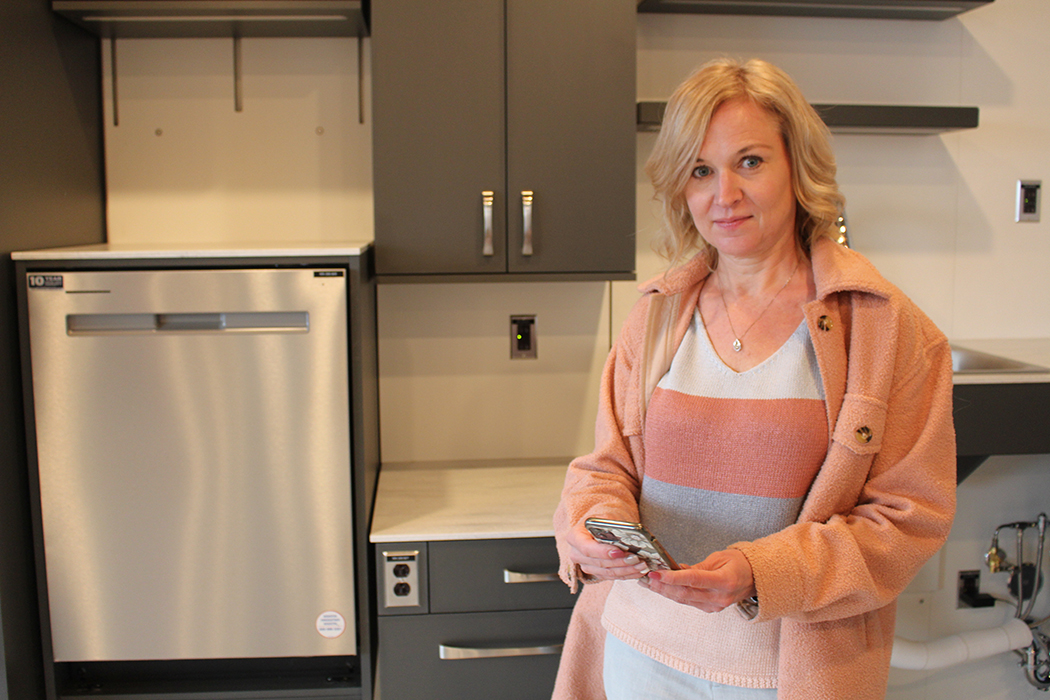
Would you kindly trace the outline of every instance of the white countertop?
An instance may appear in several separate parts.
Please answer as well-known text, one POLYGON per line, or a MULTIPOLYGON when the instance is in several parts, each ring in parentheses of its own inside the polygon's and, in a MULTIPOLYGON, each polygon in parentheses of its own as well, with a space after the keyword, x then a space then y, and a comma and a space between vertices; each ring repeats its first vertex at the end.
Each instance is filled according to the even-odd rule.
POLYGON ((374 543, 387 542, 493 539, 553 536, 553 514, 558 502, 568 463, 567 460, 530 466, 506 465, 488 466, 470 463, 462 465, 382 465, 370 538, 374 543))
MULTIPOLYGON (((976 350, 1043 367, 1050 368, 1050 338, 1031 338, 1027 339, 960 339, 951 341, 951 346, 976 350)), ((1019 372, 955 374, 953 380, 955 384, 996 384, 1039 383, 1050 382, 1050 369, 1044 372, 1019 372)))
POLYGON ((142 243, 126 244, 108 243, 13 252, 11 257, 15 260, 80 260, 186 258, 274 257, 329 256, 350 256, 361 255, 372 241, 310 242, 262 242, 236 243, 228 242, 142 243))

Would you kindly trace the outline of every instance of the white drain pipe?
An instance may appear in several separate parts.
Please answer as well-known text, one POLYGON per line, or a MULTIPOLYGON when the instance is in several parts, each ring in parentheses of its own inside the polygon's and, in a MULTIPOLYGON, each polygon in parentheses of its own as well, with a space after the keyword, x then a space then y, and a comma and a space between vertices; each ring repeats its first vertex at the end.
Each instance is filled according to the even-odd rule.
POLYGON ((895 637, 891 660, 891 668, 918 670, 931 670, 940 669, 1030 646, 1033 642, 1032 631, 1023 620, 1012 618, 1006 623, 997 627, 981 630, 959 633, 928 642, 917 642, 895 637))

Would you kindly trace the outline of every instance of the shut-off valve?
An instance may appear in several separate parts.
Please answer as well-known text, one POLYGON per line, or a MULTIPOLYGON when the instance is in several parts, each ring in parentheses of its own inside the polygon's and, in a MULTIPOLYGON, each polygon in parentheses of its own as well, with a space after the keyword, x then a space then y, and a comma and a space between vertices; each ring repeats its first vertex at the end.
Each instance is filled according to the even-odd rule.
POLYGON ((1033 645, 1017 651, 1021 658, 1020 665, 1024 667, 1027 679, 1034 686, 1044 691, 1050 690, 1050 638, 1037 628, 1049 621, 1050 617, 1034 621, 1030 619, 1036 598, 1043 585, 1042 561, 1047 525, 1047 514, 1040 514, 1034 522, 1017 522, 1000 525, 994 532, 990 548, 985 556, 986 564, 992 573, 1006 572, 1010 574, 1008 586, 1017 601, 1016 617, 1028 623, 1033 632, 1033 645), (1016 561, 1012 564, 999 546, 1000 532, 1013 529, 1016 533, 1016 561), (1035 530, 1038 536, 1037 552, 1034 562, 1024 562, 1024 537, 1027 530, 1035 530))

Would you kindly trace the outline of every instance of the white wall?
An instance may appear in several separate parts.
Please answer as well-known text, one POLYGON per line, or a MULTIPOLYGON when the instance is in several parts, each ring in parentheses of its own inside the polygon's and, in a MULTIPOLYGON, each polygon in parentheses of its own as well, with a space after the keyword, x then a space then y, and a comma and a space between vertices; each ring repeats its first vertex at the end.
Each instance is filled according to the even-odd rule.
MULTIPOLYGON (((638 98, 663 99, 692 68, 713 55, 766 57, 792 72, 812 102, 975 105, 982 111, 979 129, 932 136, 837 136, 835 142, 854 244, 955 338, 1050 337, 1050 218, 1033 225, 1012 222, 1016 179, 1050 179, 1050 80, 1042 67, 1050 64, 1050 6, 1043 0, 996 0, 990 5, 943 22, 651 15, 638 17, 638 98)), ((356 43, 352 40, 245 40, 244 48, 244 112, 233 110, 232 45, 227 40, 125 40, 118 42, 118 127, 107 114, 106 144, 111 242, 162 240, 334 240, 371 238, 370 126, 358 124, 356 43)), ((599 370, 611 336, 636 296, 632 282, 381 286, 379 290, 382 450, 387 461, 553 457, 589 450, 599 370), (509 361, 509 315, 537 314, 539 360, 509 361)), ((1050 511, 1050 456, 992 458, 960 487, 958 517, 948 544, 902 598, 898 631, 918 639, 999 624, 1006 610, 956 610, 955 580, 958 570, 981 569, 984 590, 1005 592, 1005 577, 984 570, 982 559, 995 526, 1050 511)), ((938 673, 893 672, 889 697, 894 700, 966 700, 1046 697, 1027 684, 1009 654, 938 673)), ((646 246, 657 221, 641 167, 655 136, 638 134, 638 278, 657 274, 661 265, 646 246)), ((1050 592, 1044 592, 1038 614, 1050 614, 1050 592)))
MULTIPOLYGON (((116 101, 109 41, 103 42, 108 233, 110 242, 177 241, 307 241, 372 240, 370 117, 359 124, 357 48, 356 39, 243 39, 242 44, 242 112, 235 111, 233 41, 228 39, 118 39, 116 101)), ((364 91, 368 94, 366 50, 364 91)))

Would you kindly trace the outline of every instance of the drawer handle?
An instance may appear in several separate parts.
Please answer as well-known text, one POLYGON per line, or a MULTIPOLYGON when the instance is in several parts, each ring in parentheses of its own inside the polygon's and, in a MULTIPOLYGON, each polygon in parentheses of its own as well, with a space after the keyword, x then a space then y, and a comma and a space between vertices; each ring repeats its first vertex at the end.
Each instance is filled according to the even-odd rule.
POLYGON ((469 647, 462 647, 443 644, 439 644, 439 657, 443 660, 457 660, 508 657, 535 656, 561 654, 563 647, 562 643, 528 647, 481 648, 469 647))
POLYGON ((494 191, 482 191, 484 229, 483 256, 494 256, 493 239, 493 215, 494 195, 494 191))
POLYGON ((522 191, 523 231, 523 239, 522 256, 529 256, 533 255, 533 234, 532 215, 533 199, 534 195, 533 191, 522 191))
POLYGON ((557 573, 527 573, 512 571, 508 569, 504 569, 503 574, 504 583, 509 584, 529 583, 550 582, 559 581, 560 579, 557 573))

